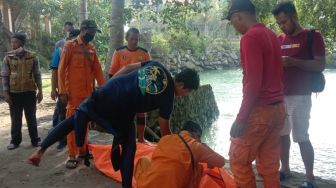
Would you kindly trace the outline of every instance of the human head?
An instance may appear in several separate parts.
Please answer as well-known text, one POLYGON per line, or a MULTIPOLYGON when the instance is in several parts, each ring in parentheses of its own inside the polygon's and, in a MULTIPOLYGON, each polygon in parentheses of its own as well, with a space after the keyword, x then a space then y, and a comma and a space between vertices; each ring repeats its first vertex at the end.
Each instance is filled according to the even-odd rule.
POLYGON ((296 29, 300 28, 299 27, 299 24, 297 16, 297 12, 295 7, 293 3, 290 1, 286 1, 281 3, 280 3, 276 6, 272 12, 272 13, 274 16, 278 25, 282 31, 283 32, 288 35, 291 35, 295 33, 296 29))
POLYGON ((101 32, 97 27, 97 25, 94 20, 89 20, 85 19, 87 20, 83 20, 80 26, 80 35, 83 40, 87 43, 88 43, 94 39, 96 32, 101 33, 101 32))
POLYGON ((71 30, 67 39, 68 40, 74 39, 75 38, 80 34, 80 30, 78 29, 73 29, 72 32, 71 30))
POLYGON ((138 46, 140 32, 139 31, 137 28, 130 28, 126 33, 126 35, 125 40, 126 38, 128 48, 132 49, 136 49, 138 46))
POLYGON ((230 20, 233 26, 239 33, 244 34, 248 31, 250 24, 251 26, 251 21, 256 23, 256 12, 255 7, 251 1, 249 0, 232 0, 232 3, 229 9, 228 14, 225 18, 225 19, 230 20))
POLYGON ((63 30, 65 34, 69 33, 70 31, 74 29, 73 23, 70 21, 66 21, 64 24, 63 30))
POLYGON ((190 133, 193 138, 199 141, 200 141, 202 134, 202 129, 199 124, 198 124, 190 120, 185 122, 182 129, 181 130, 181 131, 185 130, 183 131, 188 131, 190 133))
POLYGON ((15 50, 19 48, 24 46, 26 42, 27 38, 26 33, 22 32, 17 32, 13 34, 11 38, 11 46, 13 50, 15 50))
POLYGON ((175 96, 185 96, 189 94, 192 90, 195 90, 199 88, 200 83, 200 79, 198 73, 194 70, 189 68, 185 68, 184 70, 175 75, 174 81, 175 89, 175 96))

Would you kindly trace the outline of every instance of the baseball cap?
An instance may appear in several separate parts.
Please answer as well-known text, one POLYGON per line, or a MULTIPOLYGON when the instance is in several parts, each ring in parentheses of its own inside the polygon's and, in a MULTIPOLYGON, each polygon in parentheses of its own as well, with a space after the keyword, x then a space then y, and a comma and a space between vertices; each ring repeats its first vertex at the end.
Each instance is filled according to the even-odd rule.
POLYGON ((249 0, 232 0, 232 2, 227 15, 224 19, 230 20, 232 15, 235 13, 240 12, 247 11, 245 12, 255 13, 255 7, 251 1, 249 0))
POLYGON ((90 20, 86 19, 87 20, 83 20, 80 25, 80 28, 91 29, 96 29, 97 32, 101 33, 101 30, 98 29, 97 26, 96 22, 94 20, 90 20))
POLYGON ((27 37, 26 33, 22 32, 18 32, 14 33, 11 37, 11 38, 15 38, 19 40, 20 40, 24 45, 27 39, 27 37))

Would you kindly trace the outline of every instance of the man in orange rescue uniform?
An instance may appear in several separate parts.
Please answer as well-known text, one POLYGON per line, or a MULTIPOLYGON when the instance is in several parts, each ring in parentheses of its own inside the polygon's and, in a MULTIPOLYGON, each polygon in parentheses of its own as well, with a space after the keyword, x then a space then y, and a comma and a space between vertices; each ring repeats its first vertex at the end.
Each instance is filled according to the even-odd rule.
POLYGON ((277 36, 269 29, 262 24, 257 22, 256 16, 255 7, 249 0, 233 0, 227 18, 236 30, 243 35, 240 41, 240 49, 241 63, 243 71, 243 100, 238 115, 230 130, 231 140, 231 144, 229 153, 231 166, 237 186, 241 188, 256 188, 255 176, 252 167, 252 162, 256 159, 256 165, 259 175, 264 179, 264 188, 280 188, 279 174, 280 138, 280 131, 282 128, 285 116, 283 89, 282 79, 283 75, 281 52, 277 36))
MULTIPOLYGON (((138 46, 139 38, 140 33, 138 29, 134 28, 130 28, 126 33, 126 37, 125 38, 127 42, 127 46, 123 46, 119 48, 116 49, 113 55, 111 64, 109 72, 109 77, 111 77, 117 73, 120 69, 126 65, 141 62, 149 61, 150 59, 150 55, 147 50, 138 46)), ((139 142, 143 142, 145 141, 144 136, 146 121, 146 113, 137 113, 136 117, 137 129, 137 137, 139 142)))
POLYGON ((142 157, 138 162, 136 166, 134 175, 136 179, 138 188, 158 188, 156 187, 165 188, 194 188, 198 187, 202 173, 202 166, 198 163, 207 163, 211 167, 217 166, 218 167, 223 167, 225 163, 224 157, 223 157, 201 142, 202 129, 201 129, 200 125, 191 121, 187 121, 179 134, 168 135, 161 138, 156 148, 153 153, 151 160, 146 157, 142 157))
MULTIPOLYGON (((94 20, 85 20, 81 23, 80 30, 80 35, 75 39, 65 43, 61 57, 59 71, 58 70, 59 86, 59 92, 61 101, 67 105, 66 117, 69 117, 74 114, 75 110, 84 99, 91 95, 94 89, 94 83, 96 79, 100 87, 104 84, 104 76, 97 56, 95 47, 89 42, 93 40, 96 32, 102 32, 98 28, 94 20)), ((66 163, 66 168, 73 169, 78 166, 78 160, 76 156, 80 157, 86 155, 87 137, 83 148, 78 148, 76 147, 74 131, 73 131, 67 135, 67 143, 69 150, 69 159, 66 163)))

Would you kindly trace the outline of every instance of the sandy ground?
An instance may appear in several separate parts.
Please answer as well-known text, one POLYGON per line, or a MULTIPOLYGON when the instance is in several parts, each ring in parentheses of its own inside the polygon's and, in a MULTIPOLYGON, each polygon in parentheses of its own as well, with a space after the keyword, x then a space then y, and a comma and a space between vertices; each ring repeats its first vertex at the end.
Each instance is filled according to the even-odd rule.
MULTIPOLYGON (((81 188, 92 187, 101 188, 105 187, 118 188, 122 186, 100 173, 92 164, 91 167, 85 167, 82 163, 76 170, 69 170, 65 168, 65 162, 67 158, 67 151, 57 152, 54 144, 47 152, 46 152, 42 161, 40 167, 34 167, 27 163, 26 160, 35 149, 30 145, 30 141, 24 118, 23 119, 23 141, 19 148, 8 152, 6 148, 10 140, 10 122, 8 105, 5 103, 0 101, 0 188, 28 188, 32 187, 37 188, 53 187, 72 188, 81 188)), ((39 135, 43 138, 46 136, 47 132, 51 125, 51 119, 54 106, 54 102, 46 95, 42 103, 37 106, 38 110, 37 114, 39 135)), ((295 174, 295 176, 288 181, 283 183, 283 186, 288 188, 297 187, 304 178, 303 178, 302 174, 295 174)), ((336 188, 336 182, 318 179, 318 184, 320 188, 336 188)), ((91 141, 100 143, 109 138, 103 136, 103 134, 98 134, 94 132, 95 135, 91 141)), ((257 180, 260 185, 262 180, 257 180)), ((259 185, 258 187, 263 187, 259 185)))
MULTIPOLYGON (((69 170, 65 168, 65 164, 67 157, 67 149, 60 152, 56 152, 56 145, 52 146, 46 153, 39 168, 26 163, 27 159, 35 149, 31 145, 25 120, 23 117, 23 141, 19 148, 11 151, 8 151, 6 147, 9 143, 10 139, 10 121, 8 105, 4 102, 0 102, 0 188, 21 188, 26 187, 43 188, 47 187, 82 188, 91 187, 104 188, 108 187, 117 188, 122 187, 117 183, 100 173, 92 164, 91 167, 85 167, 82 163, 76 170, 69 170)), ((48 130, 51 126, 51 119, 54 106, 54 102, 46 96, 42 103, 38 105, 38 111, 37 113, 39 134, 43 139, 46 135, 48 130)))

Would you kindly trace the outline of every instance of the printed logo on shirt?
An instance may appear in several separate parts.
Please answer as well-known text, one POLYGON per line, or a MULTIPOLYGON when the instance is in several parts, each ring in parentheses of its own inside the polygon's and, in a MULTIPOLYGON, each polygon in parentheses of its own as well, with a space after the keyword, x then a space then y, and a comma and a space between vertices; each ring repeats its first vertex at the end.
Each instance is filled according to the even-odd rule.
POLYGON ((138 58, 139 58, 139 62, 140 61, 144 60, 144 58, 141 54, 138 58))
POLYGON ((148 66, 150 67, 146 67, 139 69, 138 73, 139 83, 139 87, 141 92, 143 96, 147 93, 150 94, 159 94, 163 92, 166 88, 168 84, 168 81, 166 73, 159 67, 157 66, 148 66))
POLYGON ((297 44, 293 44, 285 45, 281 45, 281 49, 289 49, 296 48, 300 48, 300 44, 299 43, 297 44))

